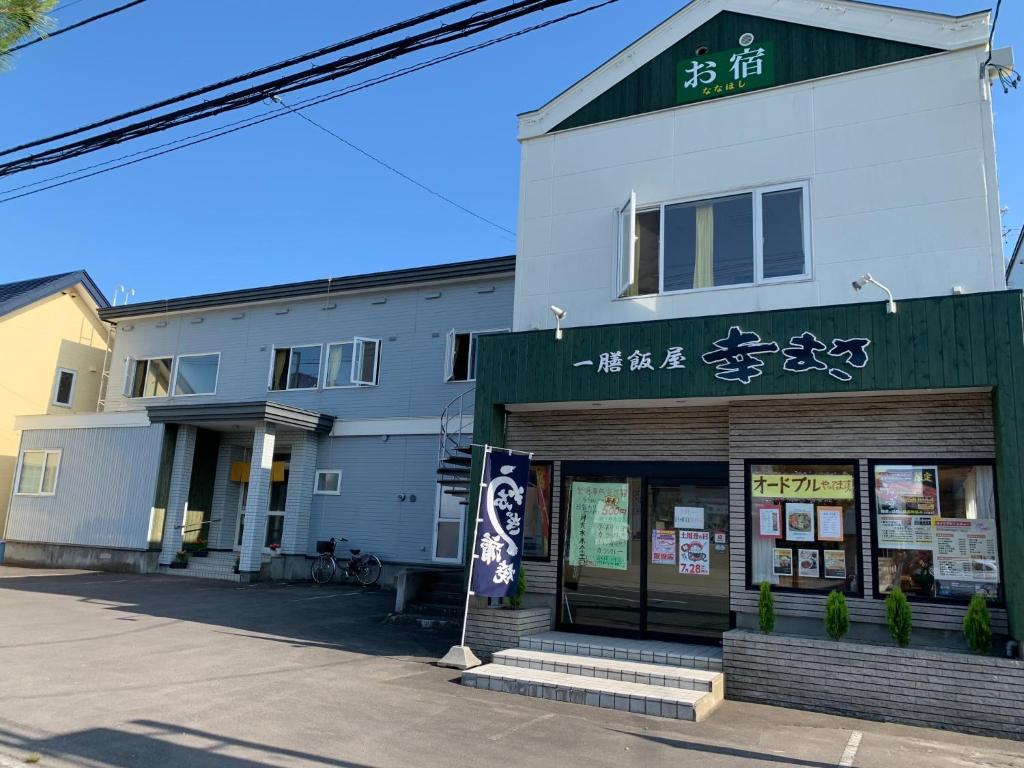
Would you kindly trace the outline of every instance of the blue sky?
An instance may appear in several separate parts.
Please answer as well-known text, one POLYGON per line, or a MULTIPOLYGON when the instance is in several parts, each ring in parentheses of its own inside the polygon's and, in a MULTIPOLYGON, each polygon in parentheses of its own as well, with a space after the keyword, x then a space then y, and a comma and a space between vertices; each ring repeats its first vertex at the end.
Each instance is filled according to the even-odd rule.
MULTIPOLYGON (((0 205, 3 246, 0 282, 85 267, 108 294, 118 282, 136 288, 136 301, 173 296, 508 254, 515 250, 512 238, 420 191, 291 114, 278 120, 124 169, 0 205)), ((519 153, 515 114, 538 107, 681 7, 683 0, 623 0, 608 8, 446 64, 313 108, 307 115, 453 199, 514 231, 516 221, 519 153)), ((0 147, 68 128, 306 51, 441 5, 441 0, 393 0, 386 2, 303 0, 301 14, 283 14, 276 0, 153 0, 19 53, 12 71, 0 74, 4 114, 0 127, 0 147)), ((1008 96, 995 93, 998 157, 1005 226, 1019 227, 1024 220, 1024 87, 1008 96)), ((145 138, 103 154, 0 180, 0 191, 238 118, 236 112, 178 132, 145 138)), ((1024 58, 1024 3, 1004 1, 996 37, 996 46, 1013 45, 1024 58)), ((986 8, 981 0, 904 0, 907 7, 958 15, 986 8)), ((113 0, 84 0, 52 14, 61 26, 118 4, 113 0)))

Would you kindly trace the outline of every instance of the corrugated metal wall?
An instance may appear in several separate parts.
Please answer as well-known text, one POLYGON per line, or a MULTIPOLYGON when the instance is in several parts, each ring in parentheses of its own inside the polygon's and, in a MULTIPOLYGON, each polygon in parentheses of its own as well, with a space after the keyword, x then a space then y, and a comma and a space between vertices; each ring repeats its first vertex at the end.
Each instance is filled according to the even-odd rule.
MULTIPOLYGON (((863 556, 866 599, 849 599, 851 619, 884 623, 884 602, 870 598, 872 576, 868 460, 891 458, 994 459, 995 451, 991 397, 988 393, 951 392, 942 394, 751 400, 736 401, 728 406, 657 409, 517 412, 507 414, 506 445, 513 449, 534 451, 536 460, 555 460, 552 554, 550 563, 527 562, 526 570, 532 594, 555 594, 561 501, 560 460, 730 461, 731 610, 750 613, 757 612, 757 592, 746 588, 746 555, 745 460, 774 458, 820 460, 834 457, 859 461, 863 556)), ((915 626, 959 631, 963 607, 914 603, 915 626)), ((777 614, 821 618, 826 596, 778 593, 776 597, 777 614)), ((1006 632, 1006 610, 991 610, 995 630, 1006 632)))
POLYGON ((21 449, 60 449, 62 453, 56 490, 53 496, 13 496, 6 535, 9 540, 147 550, 149 527, 161 454, 163 424, 147 427, 130 427, 23 431, 21 449))

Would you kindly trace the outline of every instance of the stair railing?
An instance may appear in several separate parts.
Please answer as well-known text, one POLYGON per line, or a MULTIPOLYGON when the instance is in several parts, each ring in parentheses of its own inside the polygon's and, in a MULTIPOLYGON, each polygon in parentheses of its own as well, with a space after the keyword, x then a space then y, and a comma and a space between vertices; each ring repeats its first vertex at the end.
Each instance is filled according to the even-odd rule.
POLYGON ((469 431, 472 421, 475 402, 475 388, 471 388, 455 397, 445 408, 441 414, 440 427, 438 462, 439 467, 455 450, 467 446, 463 438, 467 433, 471 435, 469 431))

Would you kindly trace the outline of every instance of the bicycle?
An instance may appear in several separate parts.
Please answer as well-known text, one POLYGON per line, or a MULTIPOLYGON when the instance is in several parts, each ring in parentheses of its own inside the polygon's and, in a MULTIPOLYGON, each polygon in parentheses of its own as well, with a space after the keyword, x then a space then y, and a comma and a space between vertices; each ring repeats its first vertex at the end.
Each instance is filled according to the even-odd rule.
MULTIPOLYGON (((380 578, 382 567, 380 560, 374 555, 369 553, 362 554, 360 549, 350 549, 351 556, 347 561, 344 568, 344 574, 348 579, 353 579, 363 586, 369 586, 375 584, 380 578)), ((332 537, 329 541, 317 541, 317 558, 312 565, 311 574, 313 581, 318 584, 330 583, 339 567, 335 554, 337 542, 348 542, 345 538, 336 539, 332 537)))

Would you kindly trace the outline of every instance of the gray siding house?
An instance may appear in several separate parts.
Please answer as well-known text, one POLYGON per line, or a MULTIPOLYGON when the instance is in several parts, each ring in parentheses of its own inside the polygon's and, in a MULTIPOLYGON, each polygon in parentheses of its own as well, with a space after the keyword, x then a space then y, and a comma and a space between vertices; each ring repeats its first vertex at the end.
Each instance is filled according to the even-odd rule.
POLYGON ((373 552, 385 563, 386 579, 402 566, 462 564, 465 502, 438 483, 443 440, 470 442, 477 337, 511 329, 515 258, 483 260, 111 307, 100 315, 115 328, 99 414, 19 417, 23 451, 56 451, 59 463, 52 494, 13 494, 6 532, 8 562, 44 563, 146 571, 170 565, 179 549, 210 550, 208 558, 191 557, 187 573, 218 576, 238 563, 239 572, 305 577, 317 540, 345 536, 351 547, 373 552))

